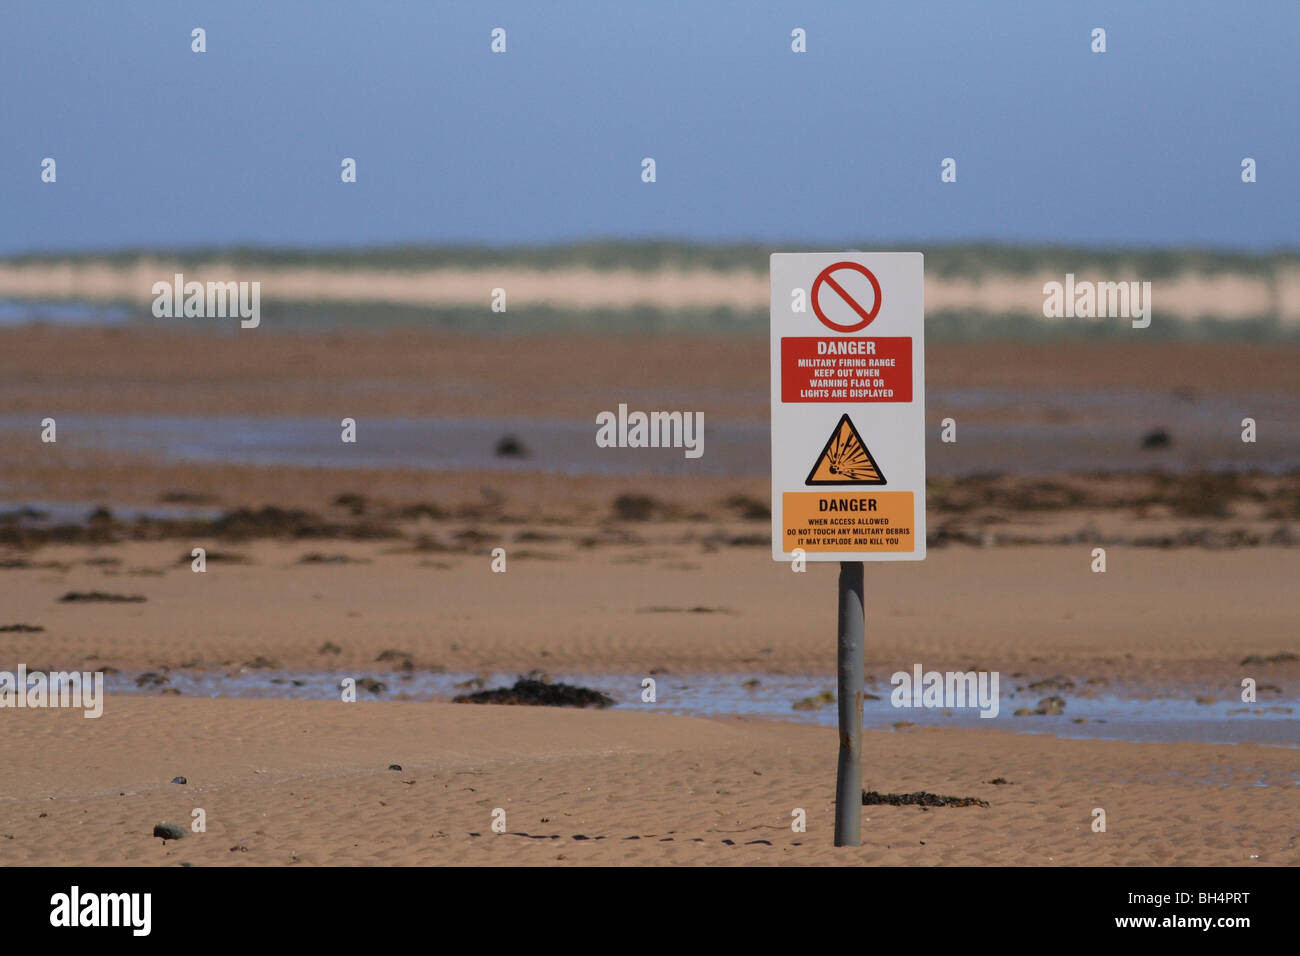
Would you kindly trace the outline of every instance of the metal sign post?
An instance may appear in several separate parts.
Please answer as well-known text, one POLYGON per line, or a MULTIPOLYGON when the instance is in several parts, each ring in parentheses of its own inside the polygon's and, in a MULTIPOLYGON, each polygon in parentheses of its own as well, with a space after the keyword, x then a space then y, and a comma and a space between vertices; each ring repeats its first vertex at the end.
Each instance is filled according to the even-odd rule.
POLYGON ((846 561, 840 563, 838 614, 838 713, 839 739, 834 836, 834 846, 859 846, 862 814, 862 770, 861 766, 864 652, 864 562, 846 561))

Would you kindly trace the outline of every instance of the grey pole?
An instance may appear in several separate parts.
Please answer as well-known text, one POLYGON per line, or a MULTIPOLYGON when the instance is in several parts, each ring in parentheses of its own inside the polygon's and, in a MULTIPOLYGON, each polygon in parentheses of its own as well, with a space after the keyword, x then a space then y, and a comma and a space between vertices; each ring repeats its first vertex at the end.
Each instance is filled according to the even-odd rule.
POLYGON ((847 561, 840 563, 838 621, 838 699, 839 748, 837 774, 834 846, 860 846, 862 811, 861 731, 862 724, 864 653, 864 563, 847 561))

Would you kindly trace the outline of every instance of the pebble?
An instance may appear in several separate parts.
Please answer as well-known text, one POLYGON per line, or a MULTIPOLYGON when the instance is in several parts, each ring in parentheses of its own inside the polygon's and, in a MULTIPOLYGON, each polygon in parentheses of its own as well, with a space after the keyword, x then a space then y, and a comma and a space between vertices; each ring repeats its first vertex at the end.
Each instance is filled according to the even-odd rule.
POLYGON ((165 840, 178 840, 184 838, 186 832, 184 828, 177 824, 168 822, 162 822, 155 825, 153 832, 153 836, 161 838, 165 840))

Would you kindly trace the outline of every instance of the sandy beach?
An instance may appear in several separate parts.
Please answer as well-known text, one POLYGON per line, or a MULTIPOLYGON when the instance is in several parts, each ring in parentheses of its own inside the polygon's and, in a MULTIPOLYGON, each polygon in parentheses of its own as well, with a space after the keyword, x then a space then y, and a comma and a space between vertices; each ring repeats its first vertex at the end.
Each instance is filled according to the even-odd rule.
POLYGON ((5 863, 100 865, 659 865, 971 864, 1034 865, 1295 865, 1300 855, 1290 786, 1295 752, 1266 747, 1074 742, 993 732, 906 730, 866 734, 866 784, 883 792, 927 790, 982 799, 988 807, 865 807, 861 848, 831 847, 834 731, 777 723, 511 707, 473 707, 433 704, 123 699, 96 723, 65 712, 35 712, 20 733, 0 740, 5 763, 22 762, 25 773, 3 802, 3 856, 5 863), (188 824, 195 808, 203 809, 207 830, 168 843, 149 836, 158 819, 188 824), (1096 806, 1107 811, 1107 832, 1090 829, 1096 806), (795 809, 806 811, 807 832, 790 829, 795 809), (495 809, 505 810, 505 833, 490 830, 495 809))
MULTIPOLYGON (((6 710, 0 757, 23 770, 0 795, 0 863, 169 865, 420 864, 940 864, 1295 865, 1300 859, 1295 746, 1113 739, 1068 737, 1095 728, 1075 715, 1102 695, 1183 703, 1217 721, 1250 676, 1261 686, 1259 702, 1230 719, 1286 728, 1300 692, 1294 581, 1300 568, 1300 492, 1294 472, 1222 477, 1183 470, 1022 475, 1012 455, 1001 474, 936 480, 930 494, 930 558, 920 566, 868 568, 867 690, 887 698, 891 672, 912 667, 1001 671, 1005 709, 995 728, 916 725, 867 732, 866 786, 890 794, 924 791, 988 801, 988 807, 867 806, 861 849, 831 848, 835 731, 795 719, 797 698, 775 701, 784 718, 666 713, 636 703, 640 678, 756 681, 755 700, 782 674, 834 682, 834 568, 822 565, 798 575, 769 559, 765 475, 639 476, 546 471, 328 467, 190 460, 88 446, 67 428, 53 445, 38 441, 41 417, 133 415, 516 416, 528 441, 527 421, 587 417, 614 402, 665 395, 725 423, 765 420, 766 342, 598 337, 475 338, 403 332, 241 336, 136 330, 21 328, 1 331, 0 669, 107 671, 117 683, 97 721, 71 711, 6 710), (454 704, 403 690, 426 675, 529 674, 590 674, 623 705, 607 712, 454 704), (272 674, 380 677, 386 688, 359 699, 257 699, 272 674), (165 843, 149 834, 160 820, 189 825, 193 808, 204 808, 208 831, 165 843), (1065 714, 1013 717, 1047 695, 1060 686, 1065 714), (214 700, 185 689, 202 676, 225 688, 214 700), (1089 570, 1095 546, 1108 549, 1107 573, 1089 570), (1094 807, 1109 815, 1105 834, 1090 829, 1094 807), (207 549, 206 571, 191 570, 192 548, 207 549), (497 546, 509 557, 506 574, 490 569, 497 546), (807 832, 790 829, 793 809, 806 810, 807 832), (507 811, 506 833, 490 829, 496 807, 507 811)), ((1222 344, 1044 345, 937 345, 928 356, 932 389, 1013 389, 1024 402, 962 409, 963 422, 1045 424, 1070 390, 1110 387, 1139 395, 1296 403, 1295 349, 1222 344)))
MULTIPOLYGON (((746 672, 834 674, 834 566, 814 566, 800 575, 770 561, 761 545, 726 544, 756 533, 753 524, 709 525, 723 533, 715 542, 685 524, 524 525, 455 521, 430 523, 424 545, 407 540, 201 541, 213 557, 203 575, 191 571, 190 541, 39 547, 0 572, 1 624, 27 624, 43 631, 0 634, 6 658, 44 669, 114 667, 125 672, 216 669, 234 673, 260 656, 287 670, 395 670, 408 657, 415 668, 473 673, 540 670, 617 674, 746 672), (133 603, 60 601, 65 594, 98 592, 145 598, 133 603), (494 546, 507 550, 507 573, 490 572, 494 546), (375 663, 385 651, 396 651, 393 664, 375 663)), ((878 681, 918 660, 935 669, 995 669, 1036 679, 1062 675, 1163 691, 1185 684, 1199 693, 1231 698, 1239 687, 1243 659, 1295 651, 1295 605, 1282 596, 1300 568, 1300 548, 1264 546, 1223 551, 1201 548, 1113 548, 1107 575, 1090 573, 1090 547, 1084 544, 1028 547, 954 545, 936 550, 919 568, 871 568, 867 583, 870 617, 867 665, 878 681), (1022 596, 1008 614, 1008 590, 1022 596)), ((1300 661, 1268 664, 1266 677, 1294 702, 1300 661)))
MULTIPOLYGON (((537 418, 575 416, 585 419, 611 403, 648 399, 698 407, 723 419, 766 421, 768 404, 768 344, 762 337, 606 335, 474 336, 403 331, 341 331, 307 335, 232 328, 219 333, 177 329, 24 326, 0 329, 0 408, 9 413, 103 412, 130 413, 289 415, 349 411, 354 415, 508 415, 537 418)), ((1300 392, 1297 345, 1140 341, 1038 344, 1005 342, 932 343, 927 346, 927 387, 933 390, 1023 389, 1022 420, 1042 415, 1041 394, 1054 389, 1106 388, 1122 392, 1139 389, 1154 395, 1176 390, 1189 397, 1277 392, 1293 398, 1300 392)))

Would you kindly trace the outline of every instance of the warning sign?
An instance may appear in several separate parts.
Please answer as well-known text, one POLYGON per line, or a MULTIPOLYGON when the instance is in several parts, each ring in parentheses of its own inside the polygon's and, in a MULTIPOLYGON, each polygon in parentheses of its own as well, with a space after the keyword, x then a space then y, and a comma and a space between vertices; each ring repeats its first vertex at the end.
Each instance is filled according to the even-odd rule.
POLYGON ((840 561, 922 560, 925 556, 924 352, 923 257, 918 253, 854 253, 775 254, 771 258, 771 377, 773 558, 788 562, 798 553, 808 560, 840 561))
POLYGON ((806 485, 887 484, 878 466, 849 417, 846 413, 841 418, 805 481, 806 485))
POLYGON ((781 339, 781 398, 783 402, 842 402, 846 400, 881 402, 910 402, 912 398, 912 339, 903 337, 836 339, 817 337, 789 337, 781 339))
POLYGON ((913 494, 909 492, 879 492, 868 495, 842 492, 822 493, 783 493, 781 510, 785 524, 783 531, 783 551, 801 548, 808 552, 872 551, 877 552, 910 553, 914 550, 913 531, 913 494))

